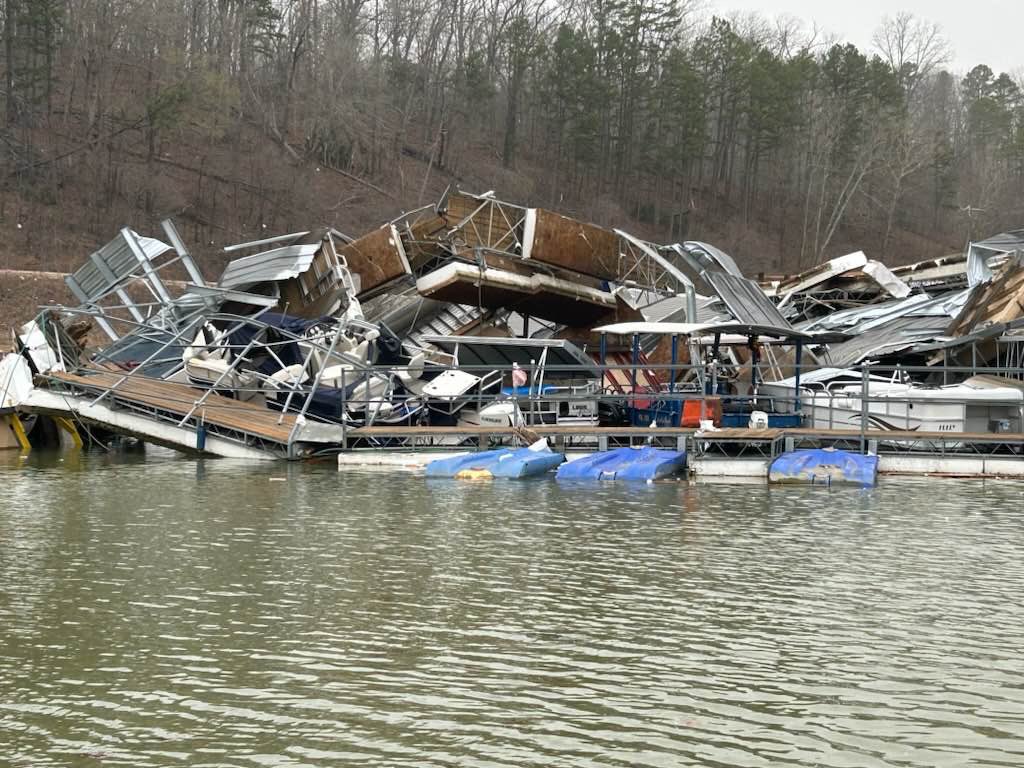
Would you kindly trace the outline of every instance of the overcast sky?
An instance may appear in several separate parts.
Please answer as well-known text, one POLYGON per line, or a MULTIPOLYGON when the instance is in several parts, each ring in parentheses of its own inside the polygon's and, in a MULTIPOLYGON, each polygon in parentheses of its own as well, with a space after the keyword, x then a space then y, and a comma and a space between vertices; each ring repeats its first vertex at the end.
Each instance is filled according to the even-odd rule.
POLYGON ((1024 27, 1024 0, 891 0, 756 0, 710 0, 711 11, 725 15, 730 11, 755 12, 768 17, 787 15, 803 19, 808 27, 815 20, 818 26, 863 49, 870 47, 872 34, 885 16, 905 11, 938 23, 953 45, 955 58, 948 66, 962 74, 978 63, 988 64, 995 72, 1006 71, 1014 74, 1024 70, 1024 48, 1021 44, 1020 32, 1024 27))

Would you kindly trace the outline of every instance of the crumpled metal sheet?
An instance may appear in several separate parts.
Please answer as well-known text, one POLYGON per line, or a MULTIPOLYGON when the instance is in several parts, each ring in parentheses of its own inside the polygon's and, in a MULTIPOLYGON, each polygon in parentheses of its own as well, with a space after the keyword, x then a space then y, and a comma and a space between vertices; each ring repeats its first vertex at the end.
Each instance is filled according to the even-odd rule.
POLYGON ((724 272, 710 272, 704 271, 701 276, 716 292, 737 320, 744 323, 790 329, 791 325, 756 282, 724 272))

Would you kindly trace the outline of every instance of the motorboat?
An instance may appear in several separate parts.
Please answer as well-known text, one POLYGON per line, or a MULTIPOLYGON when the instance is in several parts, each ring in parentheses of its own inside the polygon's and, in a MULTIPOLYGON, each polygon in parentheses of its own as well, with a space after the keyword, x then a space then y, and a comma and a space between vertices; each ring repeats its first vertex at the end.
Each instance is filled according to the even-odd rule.
POLYGON ((472 403, 478 411, 485 403, 493 400, 501 385, 501 372, 493 371, 480 376, 458 368, 452 368, 443 371, 421 387, 421 394, 431 415, 432 423, 455 422, 459 413, 472 403))
MULTIPOLYGON (((1024 383, 988 375, 971 377, 959 384, 930 387, 893 377, 889 379, 878 376, 869 377, 866 407, 867 423, 863 425, 865 401, 862 374, 855 370, 829 369, 814 376, 802 376, 799 391, 799 408, 807 417, 808 425, 816 429, 860 429, 957 433, 1020 433, 1024 424, 1024 383)), ((796 409, 798 405, 794 393, 796 377, 763 385, 762 396, 775 397, 776 409, 796 409)))
POLYGON ((431 397, 431 409, 452 414, 458 412, 459 425, 495 427, 557 425, 596 426, 599 422, 600 383, 601 373, 588 354, 570 341, 559 339, 488 337, 428 336, 423 339, 452 357, 456 364, 478 370, 493 369, 478 383, 475 376, 463 368, 447 370, 435 378, 423 391, 431 397), (505 378, 504 371, 523 371, 523 383, 502 386, 505 378), (457 404, 459 408, 443 407, 447 403, 457 404))

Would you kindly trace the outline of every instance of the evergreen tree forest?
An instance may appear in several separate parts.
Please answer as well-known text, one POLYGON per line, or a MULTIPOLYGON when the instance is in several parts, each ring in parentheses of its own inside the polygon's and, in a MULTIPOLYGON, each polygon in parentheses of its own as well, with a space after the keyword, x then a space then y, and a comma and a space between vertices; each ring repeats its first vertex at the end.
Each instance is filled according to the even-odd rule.
POLYGON ((414 206, 432 202, 449 183, 523 204, 545 206, 664 243, 688 239, 709 240, 735 255, 748 271, 791 272, 856 248, 894 264, 959 251, 969 238, 1024 225, 1024 97, 1020 80, 980 63, 965 73, 951 71, 952 44, 932 22, 902 13, 880 20, 871 47, 859 48, 801 22, 760 17, 717 17, 685 0, 0 0, 3 47, 0 86, 0 266, 68 270, 125 224, 151 234, 160 218, 173 215, 194 250, 213 264, 222 244, 326 224, 356 235, 414 206))

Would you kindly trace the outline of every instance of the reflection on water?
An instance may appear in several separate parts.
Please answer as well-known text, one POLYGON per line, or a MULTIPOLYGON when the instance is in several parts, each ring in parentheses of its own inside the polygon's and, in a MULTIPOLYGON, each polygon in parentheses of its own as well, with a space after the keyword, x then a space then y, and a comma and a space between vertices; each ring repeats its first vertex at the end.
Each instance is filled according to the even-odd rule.
POLYGON ((152 449, 144 456, 0 456, 0 765, 249 766, 1015 766, 1024 764, 1024 572, 1023 484, 888 480, 875 491, 747 486, 560 486, 552 481, 462 484, 380 473, 337 473, 332 467, 195 461, 152 449))

